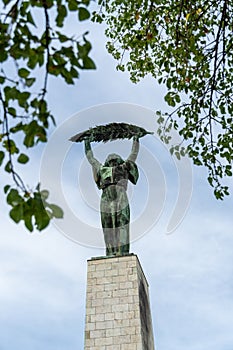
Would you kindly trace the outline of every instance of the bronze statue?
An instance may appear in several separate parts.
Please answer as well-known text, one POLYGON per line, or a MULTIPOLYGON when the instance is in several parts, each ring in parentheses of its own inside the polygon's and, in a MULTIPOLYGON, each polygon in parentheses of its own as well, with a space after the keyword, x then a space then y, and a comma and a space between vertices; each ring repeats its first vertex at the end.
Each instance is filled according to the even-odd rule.
POLYGON ((90 142, 91 141, 85 139, 85 151, 88 161, 92 166, 94 179, 98 187, 102 192, 100 208, 101 214, 101 220, 106 247, 106 256, 117 255, 124 255, 129 253, 130 244, 129 237, 130 210, 126 190, 127 192, 127 183, 129 179, 135 185, 139 177, 137 165, 135 163, 139 149, 138 137, 135 135, 133 142, 132 150, 130 156, 124 161, 118 154, 110 154, 102 165, 93 155, 90 142))
POLYGON ((139 175, 137 166, 135 163, 139 149, 139 138, 151 133, 140 127, 135 125, 123 123, 111 123, 106 125, 100 125, 75 135, 70 140, 74 142, 85 142, 85 153, 93 171, 94 179, 98 187, 102 192, 100 207, 101 215, 101 221, 103 230, 107 256, 124 255, 129 254, 130 242, 129 235, 130 213, 127 191, 128 180, 136 184, 139 175), (91 147, 91 142, 105 142, 114 140, 120 138, 125 138, 129 139, 133 138, 133 143, 131 152, 128 158, 124 160, 117 154, 110 154, 102 165, 94 156, 91 147))

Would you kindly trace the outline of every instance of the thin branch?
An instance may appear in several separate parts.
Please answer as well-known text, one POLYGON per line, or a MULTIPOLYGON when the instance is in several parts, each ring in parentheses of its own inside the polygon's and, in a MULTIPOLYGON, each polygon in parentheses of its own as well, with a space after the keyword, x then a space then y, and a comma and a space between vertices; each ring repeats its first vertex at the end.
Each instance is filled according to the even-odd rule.
POLYGON ((50 25, 48 11, 46 0, 43 0, 42 2, 44 10, 45 20, 45 31, 46 49, 46 69, 44 81, 44 85, 42 91, 42 98, 43 100, 47 92, 48 75, 49 65, 50 53, 49 49, 50 41, 50 33, 49 35, 50 25))
POLYGON ((215 50, 214 63, 214 68, 212 77, 211 82, 210 100, 209 113, 210 120, 211 118, 212 107, 213 101, 213 95, 215 88, 216 82, 216 78, 218 67, 218 55, 220 40, 222 30, 222 26, 224 22, 227 8, 227 4, 226 0, 224 2, 224 4, 222 14, 216 38, 215 50))
POLYGON ((13 161, 11 151, 10 133, 9 128, 7 111, 6 104, 3 98, 1 91, 0 92, 0 99, 2 104, 4 116, 5 136, 6 134, 7 142, 8 152, 10 167, 10 171, 12 175, 12 177, 15 183, 23 192, 27 192, 26 186, 25 185, 23 181, 19 175, 14 169, 13 161))

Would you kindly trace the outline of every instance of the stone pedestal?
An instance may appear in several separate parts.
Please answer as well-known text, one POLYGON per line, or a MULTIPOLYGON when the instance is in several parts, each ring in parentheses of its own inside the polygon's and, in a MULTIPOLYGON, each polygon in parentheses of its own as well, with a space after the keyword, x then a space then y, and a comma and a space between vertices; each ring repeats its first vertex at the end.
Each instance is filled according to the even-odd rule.
POLYGON ((86 309, 85 340, 85 350, 154 350, 153 334, 147 282, 138 259, 136 255, 131 254, 126 256, 107 258, 99 258, 88 260, 87 288, 86 309))

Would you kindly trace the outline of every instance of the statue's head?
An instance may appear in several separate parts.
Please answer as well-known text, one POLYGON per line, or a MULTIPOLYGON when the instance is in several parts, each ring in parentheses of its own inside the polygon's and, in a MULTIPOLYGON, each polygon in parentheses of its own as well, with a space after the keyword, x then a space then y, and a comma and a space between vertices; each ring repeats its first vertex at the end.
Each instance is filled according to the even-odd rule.
POLYGON ((105 161, 104 166, 108 166, 111 167, 123 164, 124 162, 124 160, 117 154, 113 154, 115 153, 111 154, 107 157, 105 161))

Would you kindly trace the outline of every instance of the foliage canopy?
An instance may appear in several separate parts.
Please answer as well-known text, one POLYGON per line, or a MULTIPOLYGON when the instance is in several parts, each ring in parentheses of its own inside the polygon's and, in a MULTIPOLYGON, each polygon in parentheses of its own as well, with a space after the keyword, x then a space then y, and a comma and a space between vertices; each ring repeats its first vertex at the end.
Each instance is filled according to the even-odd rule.
POLYGON ((233 141, 233 97, 232 93, 233 77, 233 3, 228 0, 188 0, 175 1, 171 0, 131 0, 114 0, 110 1, 100 0, 100 11, 94 13, 94 21, 107 23, 106 34, 109 40, 107 44, 108 50, 118 62, 117 68, 122 71, 128 70, 132 81, 136 83, 148 74, 152 75, 161 84, 165 84, 168 89, 164 99, 170 107, 171 112, 164 113, 157 111, 158 122, 162 125, 159 131, 162 140, 169 144, 170 137, 169 133, 172 127, 178 130, 183 140, 182 144, 172 147, 171 151, 179 157, 186 151, 196 165, 204 165, 208 170, 208 181, 214 189, 214 193, 217 199, 221 199, 228 194, 228 188, 223 183, 223 177, 232 177, 233 141))
POLYGON ((30 158, 21 150, 25 147, 25 152, 39 143, 47 141, 47 133, 50 123, 55 124, 55 120, 50 111, 47 102, 48 77, 52 75, 63 78, 67 84, 74 84, 75 79, 79 78, 79 71, 85 69, 95 69, 95 64, 89 55, 91 48, 91 44, 87 39, 87 33, 78 36, 67 36, 65 29, 65 21, 73 14, 77 17, 77 21, 83 21, 91 17, 88 8, 90 0, 70 0, 66 1, 58 0, 2 0, 3 7, 0 14, 0 62, 1 66, 0 73, 0 124, 1 128, 0 139, 1 143, 0 156, 0 164, 8 174, 12 176, 12 183, 3 187, 7 197, 7 202, 11 207, 10 216, 16 222, 23 220, 28 230, 32 231, 35 226, 39 230, 44 229, 49 223, 50 219, 54 217, 61 218, 63 214, 61 209, 54 204, 50 204, 47 200, 49 194, 47 190, 40 190, 40 186, 36 185, 34 190, 28 189, 19 173, 18 168, 20 164, 26 164, 30 158))

